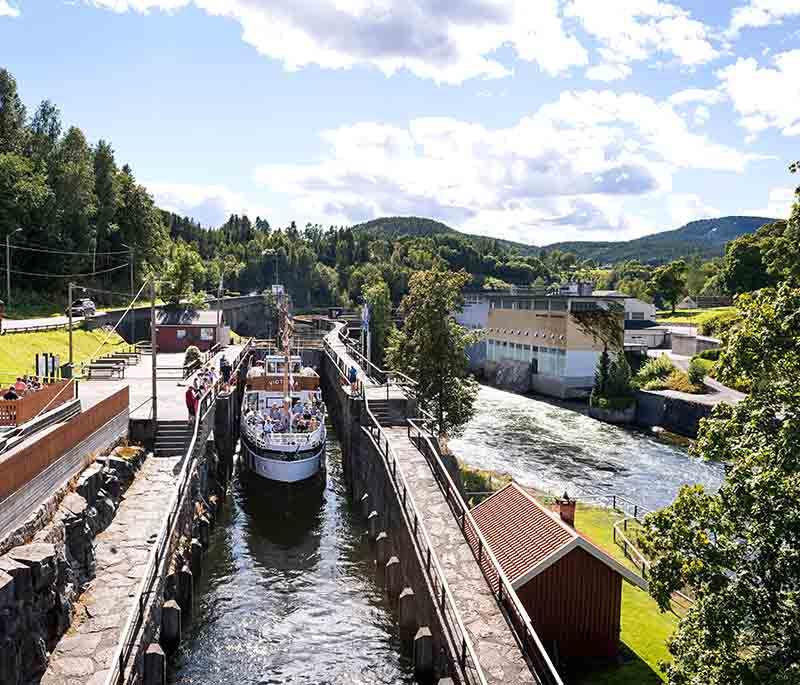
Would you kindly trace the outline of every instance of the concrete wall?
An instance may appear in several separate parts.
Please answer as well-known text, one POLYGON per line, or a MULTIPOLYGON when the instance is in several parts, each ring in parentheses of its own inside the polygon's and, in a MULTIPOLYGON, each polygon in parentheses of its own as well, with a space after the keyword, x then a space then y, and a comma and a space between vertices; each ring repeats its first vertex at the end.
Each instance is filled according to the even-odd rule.
POLYGON ((716 349, 720 349, 721 345, 721 341, 714 338, 677 333, 672 333, 671 337, 672 353, 685 356, 693 356, 707 350, 716 349))
MULTIPOLYGON (((383 583, 390 598, 396 607, 402 589, 408 587, 414 591, 411 623, 405 611, 398 614, 403 642, 407 644, 420 627, 427 626, 432 632, 435 655, 456 653, 443 628, 442 619, 434 599, 435 594, 425 572, 425 561, 420 558, 411 532, 412 522, 407 520, 400 498, 382 455, 361 426, 363 403, 348 396, 340 385, 337 367, 325 356, 323 360, 321 376, 326 405, 336 426, 342 448, 343 470, 348 487, 348 494, 353 505, 361 514, 375 545, 378 580, 383 583), (387 571, 386 558, 397 558, 394 567, 399 566, 399 570, 387 571), (373 533, 386 535, 379 543, 373 533)), ((435 667, 438 678, 446 676, 446 659, 437 656, 435 667)))
POLYGON ((696 438, 701 419, 709 417, 713 409, 712 405, 691 401, 681 398, 671 397, 657 392, 639 391, 637 395, 636 421, 639 425, 647 427, 659 426, 671 432, 692 438, 696 438))

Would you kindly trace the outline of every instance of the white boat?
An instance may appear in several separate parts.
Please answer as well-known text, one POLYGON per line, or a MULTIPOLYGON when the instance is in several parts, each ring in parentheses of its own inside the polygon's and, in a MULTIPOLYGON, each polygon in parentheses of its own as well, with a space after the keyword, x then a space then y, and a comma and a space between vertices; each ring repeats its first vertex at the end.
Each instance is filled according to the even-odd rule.
POLYGON ((249 369, 241 416, 242 464, 247 470, 270 481, 286 483, 299 483, 313 478, 325 470, 326 439, 325 408, 321 398, 319 375, 309 367, 303 368, 300 356, 287 354, 268 354, 249 369))

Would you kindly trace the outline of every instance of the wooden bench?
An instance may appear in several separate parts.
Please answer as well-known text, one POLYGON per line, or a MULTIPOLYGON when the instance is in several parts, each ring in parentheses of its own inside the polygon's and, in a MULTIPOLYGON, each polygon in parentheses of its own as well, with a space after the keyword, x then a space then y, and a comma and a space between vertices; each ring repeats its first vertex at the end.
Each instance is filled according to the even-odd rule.
POLYGON ((101 358, 99 361, 109 360, 114 361, 121 361, 130 366, 138 364, 140 360, 140 356, 138 353, 116 352, 101 358))
POLYGON ((83 365, 83 371, 87 379, 98 378, 114 378, 115 376, 121 379, 125 378, 125 363, 121 361, 116 361, 110 360, 108 361, 96 361, 83 365))

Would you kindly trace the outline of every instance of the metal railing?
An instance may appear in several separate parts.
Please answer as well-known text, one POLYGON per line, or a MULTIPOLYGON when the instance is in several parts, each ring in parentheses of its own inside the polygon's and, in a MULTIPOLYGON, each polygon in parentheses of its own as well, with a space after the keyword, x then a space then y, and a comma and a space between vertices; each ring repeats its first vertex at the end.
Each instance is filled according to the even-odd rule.
POLYGON ((564 685, 531 623, 526 610, 522 605, 517 594, 480 530, 463 498, 451 478, 431 440, 432 435, 418 420, 408 419, 408 437, 426 459, 439 486, 491 590, 524 654, 531 662, 534 672, 541 682, 547 685, 564 685))
MULTIPOLYGON (((137 636, 145 622, 145 612, 150 596, 156 592, 156 585, 161 575, 160 571, 163 564, 169 561, 170 545, 186 498, 191 492, 191 482, 196 464, 196 458, 204 445, 204 440, 198 440, 203 422, 212 417, 217 395, 226 385, 220 379, 205 392, 199 401, 190 442, 185 455, 179 476, 176 490, 171 500, 167 515, 159 531, 156 542, 149 555, 145 572, 137 591, 134 609, 124 627, 108 674, 105 681, 106 685, 122 685, 125 681, 125 674, 135 649, 137 636)), ((236 378, 243 363, 247 358, 251 344, 249 340, 237 358, 230 379, 236 378)))

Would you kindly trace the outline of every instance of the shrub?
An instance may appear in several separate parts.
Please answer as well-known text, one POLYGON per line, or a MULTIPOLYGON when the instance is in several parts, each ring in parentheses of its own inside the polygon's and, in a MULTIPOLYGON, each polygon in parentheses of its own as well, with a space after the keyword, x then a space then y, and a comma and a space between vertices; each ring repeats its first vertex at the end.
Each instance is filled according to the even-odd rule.
POLYGON ((202 357, 200 350, 196 346, 192 345, 186 348, 184 359, 184 367, 189 366, 196 362, 200 361, 202 357))
POLYGON ((645 389, 663 389, 663 383, 673 372, 675 368, 672 362, 666 355, 650 359, 639 370, 634 380, 636 385, 645 389), (659 381, 659 387, 647 387, 654 381, 659 381))
POLYGON ((700 386, 703 384, 703 380, 707 374, 707 367, 704 361, 713 366, 713 362, 706 360, 692 359, 688 368, 688 379, 691 384, 696 386, 700 386))
POLYGON ((719 337, 738 324, 741 318, 740 312, 735 309, 706 313, 698 317, 698 326, 700 335, 715 337, 719 337))
POLYGON ((677 369, 675 369, 671 375, 666 379, 665 384, 667 389, 679 392, 694 394, 698 394, 703 392, 703 388, 696 385, 691 382, 687 374, 677 369))
POLYGON ((712 349, 701 352, 696 356, 703 360, 717 361, 719 358, 722 351, 721 349, 712 349))
POLYGON ((610 410, 623 410, 627 409, 634 404, 635 398, 630 396, 626 397, 598 397, 593 392, 590 398, 590 406, 596 408, 610 410))
POLYGON ((627 398, 632 396, 633 390, 631 383, 631 369, 623 352, 619 352, 611 364, 609 371, 607 387, 605 396, 612 398, 627 398))

